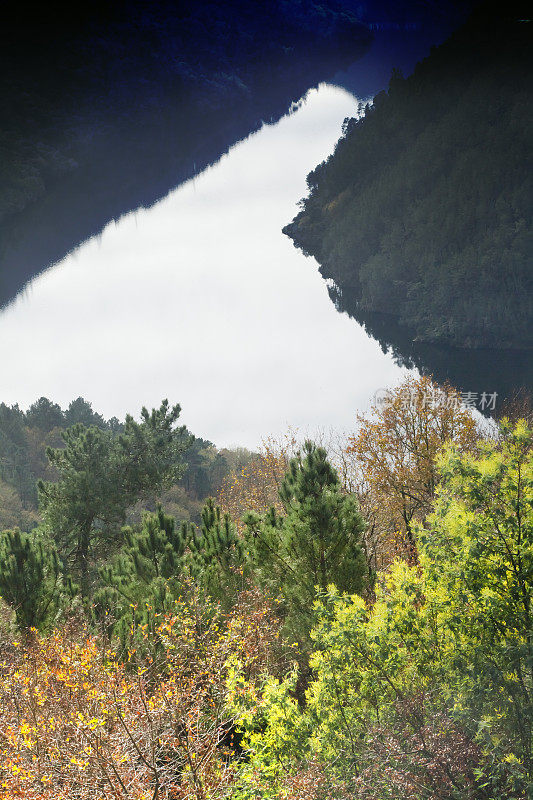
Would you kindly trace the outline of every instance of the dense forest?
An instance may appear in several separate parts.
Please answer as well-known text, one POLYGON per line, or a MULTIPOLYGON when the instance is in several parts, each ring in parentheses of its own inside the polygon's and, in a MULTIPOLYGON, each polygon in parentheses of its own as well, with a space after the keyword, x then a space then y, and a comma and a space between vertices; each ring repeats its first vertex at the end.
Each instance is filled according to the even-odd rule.
POLYGON ((353 13, 334 2, 316 4, 308 0, 292 3, 275 0, 253 5, 242 0, 190 2, 127 0, 123 2, 79 4, 66 15, 60 3, 44 5, 29 16, 14 1, 3 5, 3 23, 0 35, 0 95, 2 120, 0 130, 0 303, 10 298, 26 280, 102 229, 109 221, 133 209, 150 204, 221 156, 229 147, 268 120, 277 119, 313 85, 360 57, 372 39, 371 31, 353 13))
POLYGON ((373 23, 419 26, 423 41, 441 41, 441 29, 448 30, 472 3, 468 0, 451 0, 440 8, 413 0, 400 9, 392 1, 314 0, 266 0, 262 3, 176 0, 122 0, 76 4, 67 12, 59 1, 39 5, 28 15, 25 6, 11 0, 2 4, 0 40, 0 305, 10 300, 29 279, 124 213, 153 203, 215 161, 235 143, 265 123, 281 118, 308 90, 363 57, 380 32, 373 23))
MULTIPOLYGON (((74 425, 94 426, 104 440, 116 439, 124 432, 126 423, 115 418, 107 420, 93 410, 89 402, 80 397, 72 401, 65 410, 47 398, 41 397, 24 412, 18 407, 0 403, 0 529, 16 526, 28 532, 39 523, 37 481, 52 479, 57 473, 47 458, 46 449, 64 447, 63 434, 74 425)), ((199 522, 203 502, 207 497, 216 495, 229 474, 249 466, 255 455, 244 449, 219 450, 211 443, 184 430, 180 435, 187 445, 179 459, 182 468, 174 484, 167 486, 159 498, 178 521, 189 520, 199 522)), ((128 509, 127 520, 139 520, 143 509, 155 510, 154 494, 149 492, 140 494, 138 503, 128 509)))
MULTIPOLYGON (((298 442, 291 435, 252 458, 237 460, 215 498, 205 500, 198 522, 176 519, 165 505, 165 493, 182 481, 195 446, 209 452, 179 424, 180 406, 143 409, 139 419, 105 420, 80 398, 65 411, 43 398, 25 412, 2 406, 2 464, 17 463, 43 475, 37 484, 39 523, 25 531, 12 527, 0 533, 0 793, 2 800, 102 800, 398 800, 529 800, 533 786, 533 669, 531 598, 533 579, 533 442, 531 401, 523 396, 502 421, 482 430, 453 387, 410 376, 359 422, 345 441, 298 442), (148 496, 157 499, 155 509, 128 520, 128 510, 148 496), (47 467, 22 456, 36 451, 48 435, 47 467)), ((220 456, 203 452, 204 466, 220 456)))
POLYGON ((347 120, 334 154, 308 175, 309 194, 295 220, 284 229, 299 247, 317 258, 322 274, 357 296, 360 310, 392 314, 420 341, 451 343, 462 347, 531 348, 533 331, 531 138, 531 26, 524 3, 483 3, 465 24, 415 68, 411 77, 393 73, 388 90, 379 93, 358 119, 347 120))

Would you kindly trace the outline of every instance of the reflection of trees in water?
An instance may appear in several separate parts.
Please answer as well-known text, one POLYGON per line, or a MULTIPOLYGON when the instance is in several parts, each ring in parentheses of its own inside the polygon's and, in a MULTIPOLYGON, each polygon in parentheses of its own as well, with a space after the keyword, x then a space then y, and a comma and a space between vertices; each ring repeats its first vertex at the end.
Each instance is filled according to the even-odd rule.
POLYGON ((179 185, 214 163, 234 144, 259 128, 263 119, 278 120, 305 91, 314 80, 303 80, 298 75, 293 84, 272 88, 269 94, 244 103, 237 109, 219 109, 209 114, 200 113, 195 105, 182 102, 174 107, 163 123, 156 117, 150 119, 147 113, 109 119, 110 129, 104 134, 97 132, 96 142, 86 160, 48 189, 43 197, 19 214, 12 216, 0 230, 3 241, 0 253, 0 306, 12 299, 25 283, 48 266, 60 260, 84 241, 98 234, 110 221, 138 208, 151 206, 179 185))
POLYGON ((529 392, 533 389, 533 359, 531 351, 479 349, 463 349, 432 344, 413 340, 410 330, 399 324, 392 316, 364 311, 359 306, 356 293, 347 289, 341 290, 331 283, 327 289, 338 311, 346 313, 362 325, 367 333, 378 342, 383 352, 391 354, 398 365, 410 369, 416 368, 423 374, 433 376, 438 383, 448 382, 463 392, 498 392, 499 402, 506 398, 512 398, 519 389, 529 392))
MULTIPOLYGON (((245 0, 216 5, 207 0, 192 4, 183 18, 172 3, 150 8, 138 0, 128 0, 112 26, 104 13, 95 11, 92 27, 81 33, 64 22, 64 28, 31 38, 31 20, 13 22, 21 43, 19 48, 0 47, 0 65, 7 78, 0 86, 1 107, 8 110, 2 135, 3 158, 0 194, 0 306, 13 298, 26 282, 87 239, 99 233, 108 222, 139 207, 147 207, 214 162, 234 144, 259 128, 264 121, 276 121, 311 87, 327 79, 362 55, 373 37, 367 28, 339 13, 335 4, 323 3, 319 14, 313 3, 303 3, 299 11, 273 0, 250 11, 245 0)), ((0 33, 0 45, 8 38, 5 27, 0 33)))

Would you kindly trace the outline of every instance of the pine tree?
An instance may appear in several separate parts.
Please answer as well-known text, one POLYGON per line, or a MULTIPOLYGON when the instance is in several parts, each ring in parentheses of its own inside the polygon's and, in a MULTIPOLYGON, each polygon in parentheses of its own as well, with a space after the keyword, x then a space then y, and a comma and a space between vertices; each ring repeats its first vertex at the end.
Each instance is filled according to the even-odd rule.
POLYGON ((287 633, 303 643, 307 641, 313 618, 313 606, 318 590, 325 591, 330 584, 335 584, 341 592, 360 593, 368 583, 369 575, 362 544, 362 536, 365 526, 354 497, 343 493, 336 472, 328 461, 326 451, 307 440, 301 452, 291 460, 279 492, 285 513, 281 514, 272 509, 262 518, 253 513, 246 516, 246 537, 259 579, 270 592, 284 601, 281 609, 285 616, 287 633))
POLYGON ((127 527, 123 529, 125 544, 119 556, 109 565, 99 571, 105 585, 120 588, 122 595, 132 602, 151 593, 150 587, 156 582, 163 581, 175 586, 181 575, 186 544, 190 534, 186 523, 177 528, 175 519, 165 514, 160 505, 156 513, 146 515, 140 528, 127 527))
POLYGON ((103 429, 108 427, 103 417, 92 409, 92 405, 82 397, 79 397, 75 400, 71 401, 67 409, 64 413, 65 426, 70 427, 79 423, 83 424, 88 427, 95 426, 103 429))
POLYGON ((160 408, 149 412, 143 408, 141 423, 135 422, 131 416, 127 416, 123 433, 116 435, 112 431, 78 424, 63 433, 65 448, 47 450, 48 459, 59 474, 58 482, 38 482, 40 505, 46 527, 57 542, 61 554, 67 566, 79 577, 83 596, 89 596, 99 560, 110 555, 121 543, 121 528, 125 520, 126 509, 147 493, 157 493, 176 481, 181 474, 182 464, 181 453, 189 446, 191 437, 186 435, 184 427, 174 428, 180 412, 179 405, 169 409, 168 402, 164 401, 160 408))
POLYGON ((27 631, 33 627, 38 629, 42 628, 57 609, 60 595, 61 575, 61 567, 57 552, 51 544, 45 542, 42 536, 36 533, 26 534, 16 529, 12 531, 5 531, 0 534, 0 594, 7 604, 14 610, 17 625, 21 631, 27 631))
POLYGON ((34 502, 36 498, 35 478, 32 472, 30 460, 30 451, 24 414, 17 405, 10 407, 0 402, 0 478, 15 488, 19 494, 23 502, 34 502))
POLYGON ((146 514, 140 527, 127 527, 123 529, 125 544, 120 553, 108 564, 99 570, 101 587, 95 592, 93 608, 96 619, 102 624, 108 637, 116 633, 122 648, 125 652, 132 638, 132 630, 141 625, 148 625, 155 630, 157 615, 164 613, 171 608, 174 601, 183 591, 182 583, 185 550, 191 531, 187 522, 178 527, 173 518, 165 514, 160 505, 156 513, 146 514))
POLYGON ((221 508, 210 498, 206 502, 202 512, 202 523, 200 531, 191 527, 189 541, 189 569, 192 576, 210 597, 219 601, 226 606, 230 605, 238 591, 244 587, 248 570, 246 549, 243 540, 238 534, 228 514, 222 514, 221 508))
POLYGON ((63 425, 65 420, 64 413, 58 404, 54 403, 45 397, 42 397, 30 406, 26 414, 26 422, 29 427, 35 427, 44 432, 49 432, 55 428, 63 425))

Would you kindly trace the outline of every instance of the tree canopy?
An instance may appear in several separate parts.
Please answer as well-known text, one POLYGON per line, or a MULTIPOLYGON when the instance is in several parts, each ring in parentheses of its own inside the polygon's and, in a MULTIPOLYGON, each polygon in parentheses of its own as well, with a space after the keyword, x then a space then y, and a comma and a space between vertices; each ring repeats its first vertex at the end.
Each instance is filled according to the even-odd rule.
MULTIPOLYGON (((263 786, 261 797, 281 797, 286 775, 319 760, 330 777, 330 786, 341 785, 351 798, 416 798, 421 800, 524 799, 533 788, 532 734, 533 698, 531 595, 533 587, 533 461, 532 432, 521 422, 499 443, 487 442, 478 458, 450 448, 440 461, 444 483, 425 527, 418 526, 419 566, 412 567, 400 560, 380 578, 372 606, 361 597, 340 593, 332 584, 316 602, 317 623, 312 635, 314 643, 313 675, 303 711, 294 698, 291 680, 266 682, 260 708, 260 720, 247 716, 249 761, 241 798, 253 797, 252 787, 263 786)), ((246 709, 247 695, 236 693, 246 709)))
POLYGON ((360 514, 355 497, 342 491, 337 473, 329 462, 325 449, 307 440, 301 451, 291 459, 278 493, 284 510, 280 515, 274 507, 262 516, 252 512, 245 518, 247 528, 245 534, 254 569, 260 582, 275 596, 280 596, 284 604, 282 612, 286 618, 287 633, 305 646, 313 619, 312 608, 317 591, 323 590, 334 580, 343 591, 360 592, 367 586, 369 577, 362 541, 365 524, 360 514))
POLYGON ((140 423, 127 415, 123 433, 117 434, 94 426, 87 428, 80 423, 66 430, 62 435, 66 447, 47 450, 48 459, 59 475, 59 481, 39 482, 40 503, 45 525, 55 539, 66 563, 80 580, 83 594, 89 594, 92 574, 99 559, 118 546, 117 531, 125 521, 126 509, 145 493, 160 491, 174 482, 181 473, 182 464, 178 457, 189 445, 190 437, 185 435, 185 427, 174 428, 180 413, 180 406, 169 407, 168 401, 163 401, 161 407, 150 412, 143 407, 140 423))

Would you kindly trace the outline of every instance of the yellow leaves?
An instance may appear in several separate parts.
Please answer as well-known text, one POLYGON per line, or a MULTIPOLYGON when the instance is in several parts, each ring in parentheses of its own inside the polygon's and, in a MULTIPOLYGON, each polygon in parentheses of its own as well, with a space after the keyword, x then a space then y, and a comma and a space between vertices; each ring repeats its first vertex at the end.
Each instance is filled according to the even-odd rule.
POLYGON ((443 448, 451 441, 463 450, 473 449, 477 445, 478 433, 475 422, 470 413, 461 406, 459 394, 449 386, 440 387, 427 377, 416 378, 408 377, 397 389, 389 391, 385 404, 374 406, 372 417, 358 416, 359 429, 350 439, 344 453, 346 459, 353 459, 353 469, 360 477, 355 481, 362 511, 371 524, 376 547, 383 552, 383 566, 402 553, 411 559, 415 556, 412 528, 414 522, 424 519, 430 510, 440 478, 438 459, 443 448))
POLYGON ((289 458, 292 454, 296 446, 296 440, 290 432, 280 441, 268 440, 263 443, 263 451, 238 472, 234 472, 226 477, 218 494, 217 500, 224 512, 229 513, 236 524, 238 529, 242 528, 241 518, 246 511, 253 511, 263 515, 271 506, 281 512, 278 495, 278 489, 287 468, 289 458))
POLYGON ((520 764, 521 762, 514 753, 509 753, 503 757, 503 759, 506 763, 513 764, 513 765, 520 764))
POLYGON ((19 733, 22 738, 22 745, 26 748, 30 750, 36 745, 36 739, 33 735, 37 733, 36 727, 30 726, 27 722, 23 722, 19 728, 19 733))
MULTIPOLYGON (((233 653, 244 664, 248 674, 262 672, 259 638, 269 631, 269 611, 260 595, 242 601, 242 606, 226 619, 219 610, 183 602, 176 604, 173 614, 161 615, 157 634, 165 649, 166 668, 154 683, 154 667, 149 661, 138 671, 118 661, 115 653, 101 648, 95 639, 74 640, 57 632, 47 638, 36 637, 30 649, 18 648, 2 678, 3 703, 0 707, 0 775, 8 776, 7 787, 0 787, 0 800, 71 800, 73 796, 99 800, 109 774, 117 786, 108 795, 121 797, 120 780, 128 788, 130 800, 141 800, 153 778, 153 759, 164 750, 165 757, 182 765, 184 755, 208 787, 215 787, 212 796, 228 796, 215 790, 221 781, 228 780, 231 771, 220 759, 219 743, 226 715, 226 678, 233 653)), ((180 768, 169 772, 175 785, 163 797, 184 797, 180 768)), ((147 629, 144 634, 148 638, 155 633, 147 629)))
POLYGON ((38 686, 34 690, 34 695, 38 705, 42 706, 45 704, 46 700, 45 694, 42 691, 38 686))
POLYGON ((90 761, 81 759, 72 756, 69 763, 73 766, 75 766, 80 770, 85 770, 87 767, 90 761))

